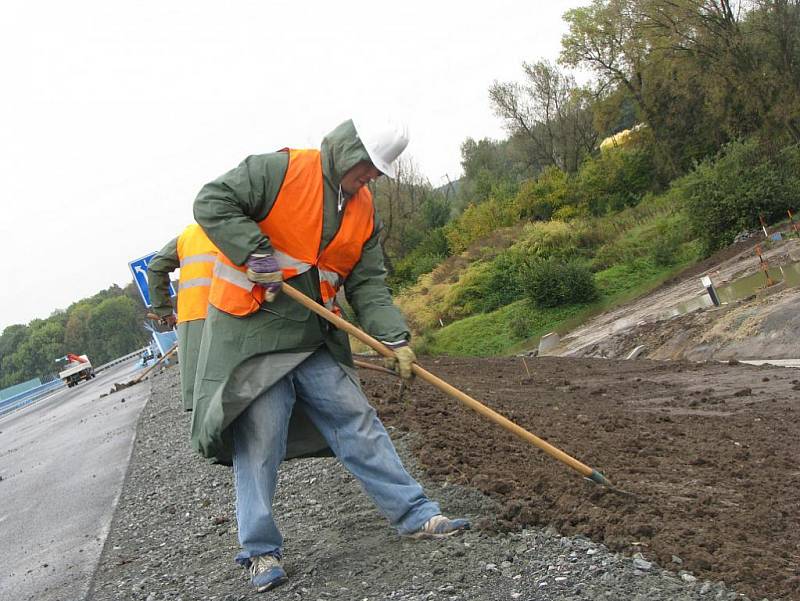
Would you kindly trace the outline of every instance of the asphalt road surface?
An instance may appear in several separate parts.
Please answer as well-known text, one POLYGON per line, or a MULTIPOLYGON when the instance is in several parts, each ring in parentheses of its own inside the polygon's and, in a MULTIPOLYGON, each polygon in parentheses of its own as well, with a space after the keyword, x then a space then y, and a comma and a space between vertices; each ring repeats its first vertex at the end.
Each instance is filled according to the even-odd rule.
POLYGON ((130 457, 138 416, 148 397, 150 384, 146 382, 113 394, 108 394, 113 384, 130 380, 138 366, 135 358, 98 374, 96 378, 72 388, 64 388, 36 403, 0 418, 0 600, 74 601, 84 598, 100 555, 121 490, 130 457))

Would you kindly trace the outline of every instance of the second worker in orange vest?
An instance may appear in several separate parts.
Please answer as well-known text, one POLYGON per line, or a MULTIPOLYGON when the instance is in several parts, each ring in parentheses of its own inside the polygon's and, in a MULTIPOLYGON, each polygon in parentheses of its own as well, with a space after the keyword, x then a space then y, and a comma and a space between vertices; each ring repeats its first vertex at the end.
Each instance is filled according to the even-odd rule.
POLYGON ((263 592, 287 580, 281 562, 283 540, 272 512, 279 463, 285 458, 319 453, 329 447, 358 480, 389 521, 402 534, 414 537, 444 537, 468 528, 467 520, 448 520, 404 468, 387 433, 359 386, 346 335, 278 291, 282 280, 336 312, 336 293, 342 288, 363 329, 395 349, 400 374, 409 378, 414 355, 408 344, 410 333, 388 290, 379 238, 381 226, 366 184, 381 175, 395 176, 395 161, 408 143, 406 129, 392 124, 345 121, 325 137, 319 150, 288 150, 251 157, 201 190, 194 204, 195 218, 220 250, 213 273, 208 312, 198 364, 191 443, 204 456, 235 465, 239 541, 242 549, 235 560, 251 569, 253 586, 263 592))
POLYGON ((184 410, 192 410, 196 369, 203 329, 207 313, 208 299, 214 265, 218 251, 199 225, 191 224, 176 238, 167 243, 148 264, 148 282, 153 310, 168 326, 177 323, 178 337, 178 357, 184 410), (177 315, 174 314, 169 294, 170 273, 180 267, 177 304, 177 315))

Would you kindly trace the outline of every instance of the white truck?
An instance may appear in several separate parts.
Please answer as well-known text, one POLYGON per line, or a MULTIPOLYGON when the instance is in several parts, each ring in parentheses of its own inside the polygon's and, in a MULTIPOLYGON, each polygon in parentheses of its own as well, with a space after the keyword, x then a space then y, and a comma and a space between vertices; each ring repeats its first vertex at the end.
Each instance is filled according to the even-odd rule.
POLYGON ((86 355, 75 355, 70 353, 56 361, 63 362, 63 370, 59 372, 59 378, 66 383, 68 387, 73 387, 83 380, 87 381, 96 376, 91 363, 86 355))

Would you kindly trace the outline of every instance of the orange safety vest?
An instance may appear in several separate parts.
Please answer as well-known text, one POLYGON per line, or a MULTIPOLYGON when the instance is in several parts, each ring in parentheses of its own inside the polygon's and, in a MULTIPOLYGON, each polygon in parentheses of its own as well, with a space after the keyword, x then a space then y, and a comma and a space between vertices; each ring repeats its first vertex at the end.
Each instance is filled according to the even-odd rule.
MULTIPOLYGON (((276 199, 266 218, 258 223, 259 228, 270 241, 285 281, 316 267, 319 273, 320 291, 323 303, 328 309, 339 312, 334 300, 338 289, 360 259, 363 246, 372 235, 374 226, 374 210, 371 193, 365 186, 347 201, 338 232, 320 253, 323 219, 323 176, 320 152, 316 150, 290 150, 286 175, 276 199)), ((235 316, 246 316, 258 311, 264 299, 264 289, 247 278, 245 266, 237 266, 220 251, 214 266, 209 302, 218 309, 235 316)))
POLYGON ((213 266, 219 252, 215 245, 210 241, 200 226, 195 223, 186 227, 177 239, 177 252, 180 263, 180 273, 177 306, 177 323, 206 318, 209 292, 212 281, 213 266))

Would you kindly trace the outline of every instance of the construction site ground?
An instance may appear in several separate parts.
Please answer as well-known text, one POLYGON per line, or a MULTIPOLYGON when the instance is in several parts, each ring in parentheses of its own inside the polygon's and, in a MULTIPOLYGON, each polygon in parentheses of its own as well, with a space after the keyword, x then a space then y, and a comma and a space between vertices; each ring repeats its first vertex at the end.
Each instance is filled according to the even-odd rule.
MULTIPOLYGON (((520 357, 485 359, 421 358, 423 366, 601 472, 636 498, 621 497, 582 479, 574 472, 419 381, 399 399, 397 379, 362 369, 363 387, 397 442, 406 461, 447 513, 472 517, 474 529, 462 537, 442 542, 408 541, 395 535, 336 459, 308 459, 283 464, 275 512, 286 535, 286 563, 291 582, 267 596, 278 599, 729 599, 800 599, 800 530, 798 444, 800 437, 800 374, 796 369, 742 364, 636 361, 549 357, 525 359, 520 357)), ((189 414, 182 412, 175 369, 155 378, 152 398, 141 417, 131 467, 89 599, 250 599, 246 573, 232 562, 237 549, 231 469, 207 464, 188 447, 189 414)))
POLYGON ((429 475, 477 488, 502 504, 496 522, 487 521, 486 526, 513 530, 531 525, 554 526, 564 535, 582 534, 613 549, 633 554, 637 552, 665 567, 688 570, 698 577, 725 581, 754 597, 800 598, 800 509, 796 500, 800 482, 800 372, 790 368, 722 364, 551 358, 528 360, 529 377, 521 358, 472 360, 433 359, 429 368, 517 423, 606 474, 617 486, 636 495, 636 499, 623 498, 578 478, 566 468, 425 385, 416 386, 408 403, 392 402, 392 387, 370 375, 369 390, 387 423, 422 434, 414 450, 429 475))
POLYGON ((729 247, 678 274, 651 293, 595 317, 563 336, 560 345, 547 354, 570 356, 599 356, 622 359, 637 346, 644 345, 643 357, 662 359, 686 359, 697 360, 720 359, 800 358, 800 350, 796 342, 800 333, 800 295, 797 288, 786 287, 784 282, 762 290, 766 282, 759 278, 762 264, 755 251, 758 245, 767 264, 773 269, 800 261, 800 239, 795 237, 767 243, 758 238, 745 240, 729 247), (718 288, 755 274, 756 281, 751 292, 719 307, 711 306, 710 300, 702 307, 696 301, 706 300, 707 294, 701 282, 701 276, 708 276, 718 288), (693 307, 688 313, 682 313, 681 305, 693 307))

